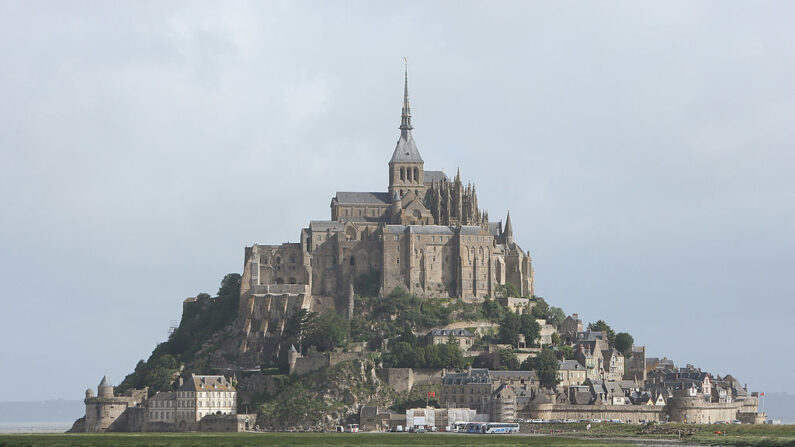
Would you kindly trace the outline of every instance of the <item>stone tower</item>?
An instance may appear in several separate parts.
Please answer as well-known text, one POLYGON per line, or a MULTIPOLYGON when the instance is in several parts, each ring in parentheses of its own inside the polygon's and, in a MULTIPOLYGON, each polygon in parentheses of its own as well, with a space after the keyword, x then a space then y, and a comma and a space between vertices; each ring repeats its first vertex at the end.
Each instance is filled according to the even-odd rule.
POLYGON ((393 198, 396 191, 401 198, 409 192, 414 192, 417 197, 422 199, 425 193, 424 176, 424 162, 420 155, 412 135, 411 112, 408 94, 407 67, 406 66, 404 86, 404 97, 400 129, 400 136, 389 164, 389 196, 393 198))
POLYGON ((300 356, 294 345, 291 345, 291 347, 288 352, 288 356, 289 374, 293 374, 297 360, 300 356))
POLYGON ((104 376, 100 383, 98 387, 98 398, 114 398, 114 387, 110 383, 106 376, 104 376))

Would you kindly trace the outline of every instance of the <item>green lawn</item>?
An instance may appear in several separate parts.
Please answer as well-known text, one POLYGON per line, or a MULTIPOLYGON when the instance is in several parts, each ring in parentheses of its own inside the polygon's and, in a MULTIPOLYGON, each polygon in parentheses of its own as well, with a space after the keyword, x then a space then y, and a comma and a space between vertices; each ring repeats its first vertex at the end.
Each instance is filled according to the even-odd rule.
POLYGON ((522 431, 526 432, 533 428, 539 433, 547 433, 552 429, 562 430, 565 435, 585 436, 595 438, 616 438, 631 437, 635 439, 679 439, 674 430, 690 431, 695 430, 695 435, 681 437, 683 441, 688 444, 735 446, 776 447, 795 446, 795 425, 752 425, 748 424, 726 425, 667 424, 654 426, 661 429, 671 429, 671 434, 643 434, 644 425, 630 424, 592 423, 590 430, 586 430, 587 423, 574 423, 570 424, 522 424, 522 431), (716 430, 722 434, 715 434, 716 430))
POLYGON ((0 447, 43 446, 49 447, 74 446, 97 447, 95 446, 148 447, 187 446, 191 447, 210 446, 308 446, 396 446, 400 445, 417 446, 546 446, 552 447, 597 445, 602 446, 617 445, 595 440, 580 440, 561 437, 504 435, 404 434, 342 434, 296 433, 228 434, 185 433, 175 434, 151 433, 135 433, 133 434, 80 434, 0 435, 0 447))

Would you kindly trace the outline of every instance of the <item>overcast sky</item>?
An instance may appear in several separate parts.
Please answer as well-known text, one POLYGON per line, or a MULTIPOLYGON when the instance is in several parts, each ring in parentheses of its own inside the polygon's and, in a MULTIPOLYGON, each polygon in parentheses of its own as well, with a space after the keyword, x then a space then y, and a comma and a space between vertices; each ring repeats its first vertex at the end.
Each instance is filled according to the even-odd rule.
POLYGON ((510 209, 516 241, 534 257, 537 294, 588 322, 604 319, 618 331, 629 331, 650 356, 665 356, 722 375, 731 373, 758 391, 790 391, 795 360, 785 335, 795 319, 795 125, 795 5, 791 2, 310 2, 2 2, 0 10, 0 383, 8 384, 1 400, 78 399, 105 374, 116 384, 166 336, 170 321, 180 319, 182 299, 200 292, 215 293, 223 274, 242 271, 244 246, 295 241, 310 219, 329 219, 329 202, 335 191, 386 191, 388 161, 399 133, 404 56, 408 56, 414 135, 428 170, 441 169, 476 183, 480 205, 497 221, 510 209))

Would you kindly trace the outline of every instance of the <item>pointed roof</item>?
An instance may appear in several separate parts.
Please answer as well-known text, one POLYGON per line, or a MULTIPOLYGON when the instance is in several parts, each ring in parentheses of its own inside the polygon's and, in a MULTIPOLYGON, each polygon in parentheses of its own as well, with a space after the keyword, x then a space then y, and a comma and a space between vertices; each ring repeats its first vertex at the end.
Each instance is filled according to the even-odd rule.
POLYGON ((112 387, 106 375, 105 375, 101 381, 98 387, 99 388, 103 388, 112 387))
POLYGON ((404 96, 400 127, 401 133, 395 149, 391 158, 390 163, 401 162, 420 163, 424 162, 420 155, 411 133, 413 127, 411 123, 411 112, 408 94, 407 67, 407 62, 406 65, 404 91, 404 96))
POLYGON ((510 212, 508 212, 506 220, 505 227, 504 231, 505 235, 512 236, 513 232, 512 231, 512 226, 510 218, 510 212))

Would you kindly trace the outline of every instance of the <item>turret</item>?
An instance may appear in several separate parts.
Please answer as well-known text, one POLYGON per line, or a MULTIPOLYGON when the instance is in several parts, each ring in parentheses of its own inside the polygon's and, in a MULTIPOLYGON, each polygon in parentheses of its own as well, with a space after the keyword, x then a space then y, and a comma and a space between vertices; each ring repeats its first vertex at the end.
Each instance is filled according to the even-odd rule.
POLYGON ((291 345, 291 347, 288 352, 288 356, 289 374, 293 374, 297 360, 300 356, 294 345, 291 345))
POLYGON ((512 227, 510 217, 510 212, 508 212, 506 220, 505 227, 503 231, 503 236, 506 244, 511 244, 514 242, 513 235, 512 227))
POLYGON ((110 383, 106 376, 104 376, 98 387, 98 398, 110 398, 114 397, 114 387, 110 383))
POLYGON ((391 218, 392 223, 399 223, 397 217, 402 209, 402 199, 396 189, 392 194, 392 200, 390 212, 391 218))
POLYGON ((89 387, 85 392, 85 398, 87 399, 94 398, 95 396, 93 389, 89 387))

